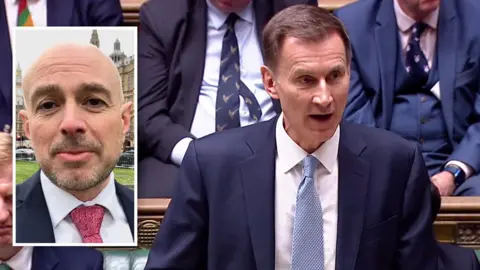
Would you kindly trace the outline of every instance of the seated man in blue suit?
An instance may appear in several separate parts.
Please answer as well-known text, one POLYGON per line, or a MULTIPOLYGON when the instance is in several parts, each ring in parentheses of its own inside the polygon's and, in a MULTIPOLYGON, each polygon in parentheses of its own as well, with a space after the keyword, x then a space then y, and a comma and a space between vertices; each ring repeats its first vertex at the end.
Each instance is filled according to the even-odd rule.
MULTIPOLYGON (((345 30, 339 20, 327 11, 317 7, 298 5, 286 9, 274 16, 264 29, 263 37, 266 65, 262 67, 263 83, 270 96, 280 101, 283 112, 272 120, 237 129, 221 132, 192 142, 181 167, 177 188, 149 255, 146 269, 256 269, 260 270, 291 269, 419 270, 439 269, 441 262, 432 230, 431 214, 430 184, 421 154, 415 145, 390 132, 349 123, 340 123, 348 95, 350 62, 350 43, 345 30)), ((460 264, 457 269, 472 269, 475 264, 473 251, 462 250, 460 264)))
POLYGON ((0 3, 0 113, 0 127, 6 124, 12 125, 12 68, 11 43, 10 38, 16 26, 120 26, 123 22, 123 16, 121 6, 119 0, 44 0, 40 1, 22 0, 2 0, 0 3), (28 16, 29 13, 31 20, 27 20, 28 16))
POLYGON ((215 132, 271 119, 281 110, 278 101, 272 100, 263 88, 260 71, 263 59, 259 41, 263 28, 271 17, 280 10, 295 4, 304 4, 317 5, 317 0, 160 0, 149 1, 140 9, 139 54, 139 64, 138 136, 139 142, 139 197, 171 197, 181 162, 191 141, 215 132), (235 52, 229 59, 224 57, 231 49, 235 52))
POLYGON ((12 150, 12 138, 10 134, 4 132, 0 132, 0 269, 29 270, 103 270, 103 258, 102 253, 92 248, 78 247, 26 247, 12 246, 12 150))
POLYGON ((419 144, 432 182, 436 185, 442 196, 480 196, 480 27, 480 2, 475 0, 362 0, 338 10, 336 14, 345 25, 352 41, 353 55, 349 96, 344 118, 358 123, 389 130, 419 144))
POLYGON ((111 244, 120 243, 128 245, 134 243, 134 194, 133 190, 117 182, 113 171, 119 159, 126 133, 130 127, 130 115, 132 103, 124 101, 120 77, 117 68, 111 59, 93 45, 65 44, 58 44, 46 50, 29 68, 22 83, 26 109, 20 111, 26 136, 30 139, 40 169, 28 179, 16 187, 16 243, 102 243, 111 244))

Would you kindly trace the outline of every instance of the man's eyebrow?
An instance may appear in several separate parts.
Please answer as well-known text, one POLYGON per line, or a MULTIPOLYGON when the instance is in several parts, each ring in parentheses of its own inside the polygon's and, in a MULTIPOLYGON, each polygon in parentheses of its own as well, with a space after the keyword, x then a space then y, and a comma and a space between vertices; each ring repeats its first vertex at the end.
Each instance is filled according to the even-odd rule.
POLYGON ((93 94, 97 94, 104 95, 107 99, 108 103, 112 101, 112 96, 111 91, 101 84, 97 83, 82 83, 78 88, 79 91, 77 92, 79 95, 83 95, 86 93, 93 94))
POLYGON ((44 96, 61 95, 61 90, 60 86, 52 84, 47 84, 49 85, 44 85, 40 86, 33 90, 30 100, 31 105, 36 104, 37 100, 44 96))

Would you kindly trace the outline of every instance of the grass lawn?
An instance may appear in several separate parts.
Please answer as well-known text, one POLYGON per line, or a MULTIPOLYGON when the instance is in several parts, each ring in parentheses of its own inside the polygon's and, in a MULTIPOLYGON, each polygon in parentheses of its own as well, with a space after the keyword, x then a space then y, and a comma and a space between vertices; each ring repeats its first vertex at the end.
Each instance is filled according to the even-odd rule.
MULTIPOLYGON (((39 169, 39 165, 35 162, 24 161, 16 160, 16 184, 21 183, 27 179, 32 175, 39 169)), ((126 185, 134 185, 134 170, 125 168, 115 168, 114 171, 115 179, 120 183, 126 185)))

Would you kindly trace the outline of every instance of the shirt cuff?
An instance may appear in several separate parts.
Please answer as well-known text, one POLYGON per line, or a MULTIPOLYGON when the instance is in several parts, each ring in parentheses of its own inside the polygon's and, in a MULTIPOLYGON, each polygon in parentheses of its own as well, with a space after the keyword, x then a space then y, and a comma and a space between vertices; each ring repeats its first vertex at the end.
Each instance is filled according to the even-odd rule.
POLYGON ((465 179, 468 179, 473 173, 473 169, 468 165, 462 162, 454 160, 450 161, 444 166, 452 165, 455 165, 461 168, 465 174, 465 179))
POLYGON ((190 143, 193 139, 188 137, 181 139, 174 147, 171 154, 170 158, 172 162, 178 166, 180 166, 185 155, 187 150, 190 143))

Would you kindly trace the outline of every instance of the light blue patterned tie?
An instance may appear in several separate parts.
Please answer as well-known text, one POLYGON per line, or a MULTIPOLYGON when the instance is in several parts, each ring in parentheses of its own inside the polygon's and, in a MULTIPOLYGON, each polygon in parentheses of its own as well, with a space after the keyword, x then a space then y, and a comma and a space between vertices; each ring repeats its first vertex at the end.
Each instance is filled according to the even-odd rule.
POLYGON ((319 162, 315 157, 309 155, 303 159, 304 169, 304 176, 297 193, 296 206, 293 231, 292 244, 292 270, 324 270, 323 234, 323 226, 322 209, 320 201, 316 191, 315 184, 314 174, 319 162))

